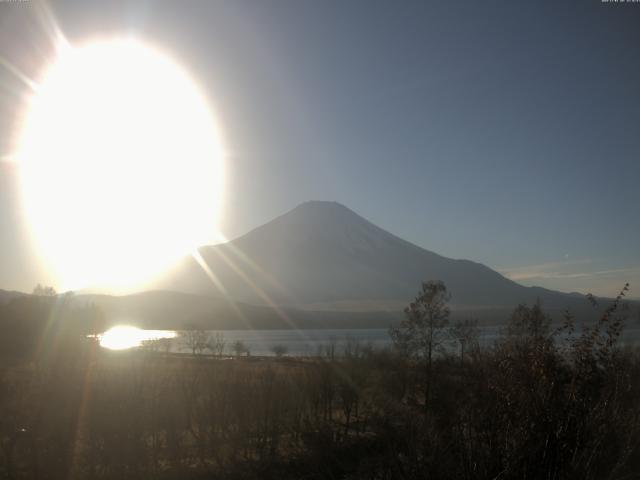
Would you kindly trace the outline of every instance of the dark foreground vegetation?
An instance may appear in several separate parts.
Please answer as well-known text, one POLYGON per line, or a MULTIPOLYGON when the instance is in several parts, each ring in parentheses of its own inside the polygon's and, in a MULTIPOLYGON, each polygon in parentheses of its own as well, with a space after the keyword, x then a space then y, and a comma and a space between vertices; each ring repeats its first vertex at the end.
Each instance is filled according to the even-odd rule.
POLYGON ((339 352, 328 346, 319 358, 228 358, 203 355, 170 355, 158 349, 118 352, 102 351, 87 335, 100 328, 100 313, 89 308, 71 313, 64 309, 64 298, 41 296, 20 298, 0 309, 0 478, 15 479, 216 479, 619 479, 640 477, 640 358, 636 352, 616 346, 623 323, 620 297, 601 314, 599 323, 581 327, 569 316, 553 324, 539 305, 516 308, 502 336, 490 347, 479 349, 474 322, 448 325, 447 292, 442 284, 429 282, 406 311, 406 320, 391 331, 395 348, 380 352, 351 341, 339 352))

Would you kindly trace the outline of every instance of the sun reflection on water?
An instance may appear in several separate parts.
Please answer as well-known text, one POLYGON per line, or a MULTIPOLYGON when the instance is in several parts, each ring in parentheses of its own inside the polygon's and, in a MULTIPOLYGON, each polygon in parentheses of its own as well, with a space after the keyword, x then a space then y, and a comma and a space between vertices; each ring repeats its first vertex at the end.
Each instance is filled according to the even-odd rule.
POLYGON ((122 350, 141 346, 145 341, 154 340, 165 338, 174 338, 177 332, 161 330, 146 330, 131 326, 115 326, 99 336, 99 342, 102 347, 113 350, 122 350))

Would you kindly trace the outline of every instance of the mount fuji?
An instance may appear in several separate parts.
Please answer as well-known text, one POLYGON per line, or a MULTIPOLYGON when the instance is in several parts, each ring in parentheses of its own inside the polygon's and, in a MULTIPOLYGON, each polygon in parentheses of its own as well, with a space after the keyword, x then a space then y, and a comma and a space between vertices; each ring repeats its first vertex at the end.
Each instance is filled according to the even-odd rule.
POLYGON ((583 309, 587 303, 583 295, 562 293, 538 287, 524 287, 486 266, 472 261, 447 258, 404 240, 380 228, 341 204, 333 202, 312 201, 305 203, 236 239, 224 244, 200 247, 198 259, 187 257, 164 275, 154 288, 203 295, 222 295, 238 301, 256 305, 274 305, 314 310, 400 311, 416 294, 422 281, 443 280, 452 296, 451 303, 454 311, 480 311, 511 309, 520 303, 531 303, 539 299, 550 310, 583 309))

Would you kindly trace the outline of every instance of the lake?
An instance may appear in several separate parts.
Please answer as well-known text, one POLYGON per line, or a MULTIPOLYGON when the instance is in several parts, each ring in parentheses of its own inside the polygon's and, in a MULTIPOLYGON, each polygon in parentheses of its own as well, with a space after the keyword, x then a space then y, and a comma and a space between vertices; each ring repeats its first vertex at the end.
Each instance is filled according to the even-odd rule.
MULTIPOLYGON (((225 353, 232 354, 232 344, 237 341, 242 341, 249 350, 251 354, 260 356, 273 355, 272 348, 276 346, 284 346, 287 350, 287 355, 302 356, 316 355, 320 348, 334 344, 337 352, 341 352, 348 341, 357 342, 362 345, 370 345, 376 348, 388 346, 390 342, 387 329, 318 329, 316 330, 225 330, 219 332, 224 336, 225 346, 225 353)), ((164 338, 168 338, 171 346, 170 351, 178 353, 187 353, 191 351, 174 331, 142 330, 131 327, 119 326, 108 331, 100 336, 100 345, 106 348, 117 350, 139 347, 146 341, 164 338)), ((216 335, 217 331, 209 331, 210 335, 216 335)))
MULTIPOLYGON (((390 345, 391 341, 387 329, 311 329, 307 330, 227 330, 219 332, 224 336, 226 354, 232 354, 232 344, 237 341, 242 341, 248 348, 251 355, 266 356, 273 355, 272 349, 276 346, 285 346, 288 355, 299 356, 316 356, 320 349, 334 344, 336 353, 341 353, 348 342, 356 342, 362 346, 370 345, 374 348, 383 348, 390 345)), ((147 340, 163 338, 169 338, 170 350, 177 353, 189 353, 189 349, 174 331, 146 330, 122 326, 113 328, 100 336, 101 345, 106 348, 115 349, 122 349, 139 347, 147 340)), ((640 345, 640 326, 634 325, 625 329, 621 339, 623 345, 640 345)), ((480 328, 480 344, 489 345, 496 339, 503 327, 489 326, 480 328)), ((212 336, 217 332, 211 331, 212 336)))

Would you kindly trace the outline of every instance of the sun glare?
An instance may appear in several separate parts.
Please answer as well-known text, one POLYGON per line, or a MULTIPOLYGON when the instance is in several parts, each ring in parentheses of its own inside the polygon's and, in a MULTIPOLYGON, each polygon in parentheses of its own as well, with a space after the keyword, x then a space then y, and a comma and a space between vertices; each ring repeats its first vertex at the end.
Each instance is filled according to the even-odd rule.
POLYGON ((100 346, 113 350, 122 350, 141 346, 145 341, 156 340, 164 338, 174 338, 176 332, 156 330, 145 330, 130 326, 116 326, 99 336, 100 346))
POLYGON ((61 288, 70 289, 97 286, 119 289, 140 285, 174 261, 203 244, 215 241, 217 234, 217 217, 222 191, 222 168, 221 149, 214 119, 203 96, 188 75, 163 54, 137 41, 115 40, 94 43, 79 47, 63 46, 45 74, 31 100, 19 140, 18 158, 20 162, 24 208, 41 255, 59 279, 61 288))

